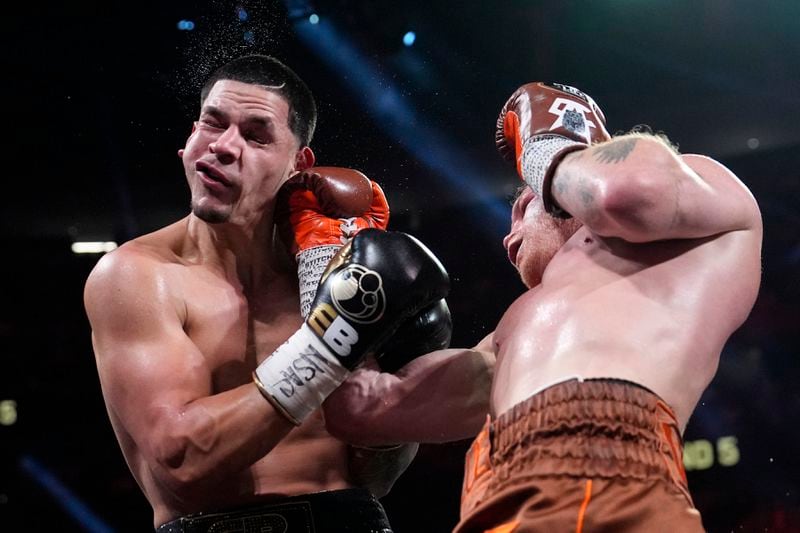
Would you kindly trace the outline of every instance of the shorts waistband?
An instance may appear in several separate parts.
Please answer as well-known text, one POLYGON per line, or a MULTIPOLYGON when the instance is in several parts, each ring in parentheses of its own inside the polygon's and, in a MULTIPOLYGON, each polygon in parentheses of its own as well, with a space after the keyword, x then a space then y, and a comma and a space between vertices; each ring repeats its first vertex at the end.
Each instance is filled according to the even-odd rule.
POLYGON ((618 379, 573 379, 550 386, 509 409, 492 423, 491 460, 494 477, 493 484, 504 485, 519 479, 535 476, 564 475, 584 477, 627 478, 643 479, 659 477, 675 484, 689 497, 682 461, 682 439, 677 419, 671 408, 652 391, 635 383, 618 379))
POLYGON ((279 533, 393 533, 381 503, 366 489, 343 489, 283 498, 271 502, 222 511, 196 513, 175 519, 156 528, 156 533, 218 533, 230 531, 251 532, 269 531, 279 533))

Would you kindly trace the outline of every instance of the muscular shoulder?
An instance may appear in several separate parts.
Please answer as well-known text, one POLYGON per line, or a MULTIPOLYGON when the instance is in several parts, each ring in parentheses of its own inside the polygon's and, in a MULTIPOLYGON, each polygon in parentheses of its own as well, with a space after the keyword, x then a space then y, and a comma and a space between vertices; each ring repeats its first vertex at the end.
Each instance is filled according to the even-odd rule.
POLYGON ((156 232, 133 240, 101 258, 88 277, 84 292, 84 300, 88 316, 94 327, 99 323, 116 322, 125 323, 126 316, 135 317, 137 309, 146 309, 150 313, 180 311, 178 288, 171 280, 170 270, 182 263, 169 244, 169 235, 156 232))
POLYGON ((725 196, 737 207, 736 212, 740 214, 743 226, 741 229, 750 229, 760 231, 762 226, 760 210, 754 197, 746 185, 729 169, 721 163, 710 157, 697 154, 682 154, 680 159, 704 181, 719 193, 725 196))
POLYGON ((99 289, 115 287, 122 289, 137 289, 150 278, 159 274, 164 266, 176 263, 176 256, 165 246, 159 246, 157 242, 145 237, 133 240, 124 244, 119 248, 103 256, 91 272, 86 285, 87 291, 91 292, 99 289))
POLYGON ((147 248, 140 246, 134 242, 125 244, 116 250, 103 256, 98 262, 89 275, 86 285, 87 292, 91 294, 99 290, 117 287, 121 289, 133 289, 138 288, 142 281, 156 274, 160 267, 165 263, 164 259, 147 248))

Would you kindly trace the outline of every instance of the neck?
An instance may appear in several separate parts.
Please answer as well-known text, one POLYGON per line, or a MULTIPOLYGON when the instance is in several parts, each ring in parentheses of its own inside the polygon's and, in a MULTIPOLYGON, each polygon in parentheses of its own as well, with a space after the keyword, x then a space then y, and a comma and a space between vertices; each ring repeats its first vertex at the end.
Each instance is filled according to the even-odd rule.
POLYGON ((287 253, 276 237, 271 213, 264 216, 259 223, 244 226, 229 222, 216 224, 210 224, 191 214, 187 218, 188 245, 199 262, 221 272, 227 279, 238 282, 246 292, 257 290, 260 286, 280 275, 285 275, 289 262, 287 253))

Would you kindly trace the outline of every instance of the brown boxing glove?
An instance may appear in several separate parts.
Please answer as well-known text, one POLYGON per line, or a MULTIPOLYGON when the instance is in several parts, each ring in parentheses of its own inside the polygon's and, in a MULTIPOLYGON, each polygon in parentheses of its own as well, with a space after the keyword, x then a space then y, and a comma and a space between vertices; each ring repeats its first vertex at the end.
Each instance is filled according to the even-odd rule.
POLYGON ((557 166, 568 153, 585 148, 592 144, 609 140, 610 136, 605 128, 605 117, 592 98, 577 89, 566 85, 537 82, 524 85, 515 91, 503 106, 496 125, 496 145, 503 158, 516 163, 518 174, 542 200, 547 211, 555 216, 569 216, 554 203, 550 190, 550 181, 557 166))
POLYGON ((339 167, 311 167, 291 177, 281 188, 278 194, 275 218, 280 237, 298 262, 298 276, 300 285, 301 311, 305 317, 314 298, 318 281, 328 262, 340 247, 354 237, 357 232, 366 228, 386 229, 389 218, 389 207, 384 194, 379 185, 357 170, 339 167))

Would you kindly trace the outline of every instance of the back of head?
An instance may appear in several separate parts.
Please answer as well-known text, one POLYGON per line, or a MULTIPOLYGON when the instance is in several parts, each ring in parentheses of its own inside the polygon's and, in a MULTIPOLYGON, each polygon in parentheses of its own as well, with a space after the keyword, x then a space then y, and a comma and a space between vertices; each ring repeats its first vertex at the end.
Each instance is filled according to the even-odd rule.
POLYGON ((223 65, 214 71, 206 81, 201 91, 201 107, 215 83, 221 80, 230 80, 250 84, 263 86, 285 98, 289 105, 288 126, 303 147, 309 145, 314 133, 317 117, 317 109, 312 93, 299 76, 287 66, 273 57, 264 55, 250 55, 237 58, 223 65))

